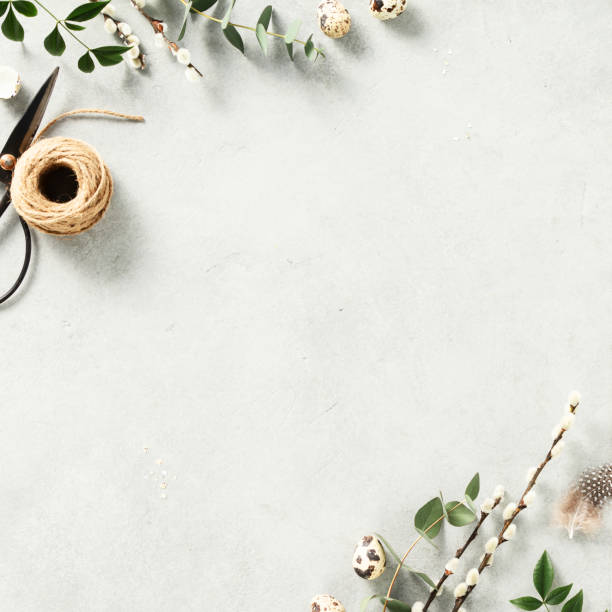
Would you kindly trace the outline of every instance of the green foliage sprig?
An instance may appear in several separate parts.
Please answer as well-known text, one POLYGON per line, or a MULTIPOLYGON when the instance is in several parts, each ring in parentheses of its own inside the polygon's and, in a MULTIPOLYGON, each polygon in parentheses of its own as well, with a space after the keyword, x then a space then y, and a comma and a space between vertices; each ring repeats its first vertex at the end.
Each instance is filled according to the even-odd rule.
MULTIPOLYGON (((548 553, 544 551, 534 568, 533 573, 533 584, 540 597, 524 596, 510 600, 513 605, 523 610, 527 610, 531 611, 536 610, 543 606, 546 610, 550 611, 550 606, 554 606, 562 604, 568 597, 573 586, 573 584, 553 588, 554 574, 554 569, 548 553)), ((564 604, 561 612, 581 612, 583 604, 583 591, 581 590, 564 604)))
POLYGON ((38 0, 0 0, 0 18, 6 14, 1 27, 2 34, 10 40, 20 42, 24 40, 25 34, 24 29, 17 16, 17 12, 26 17, 34 17, 38 15, 38 10, 37 6, 55 21, 54 27, 44 40, 44 47, 52 56, 61 56, 66 48, 66 43, 62 35, 62 31, 66 32, 83 47, 87 50, 78 60, 78 66, 81 71, 88 73, 96 69, 92 54, 101 66, 111 66, 122 62, 122 55, 130 48, 121 46, 104 46, 92 48, 74 33, 85 29, 82 23, 94 18, 100 13, 110 0, 91 2, 78 6, 64 18, 60 19, 38 0))
POLYGON ((305 41, 297 38, 301 24, 300 20, 292 21, 284 35, 277 33, 268 30, 273 10, 271 5, 266 6, 263 10, 255 27, 240 24, 230 21, 236 0, 232 0, 222 20, 205 12, 215 4, 218 0, 178 0, 186 7, 179 33, 178 40, 182 39, 185 33, 190 13, 194 13, 219 24, 225 37, 229 43, 241 52, 245 53, 244 43, 241 35, 238 30, 243 29, 255 33, 258 43, 265 56, 268 52, 268 37, 283 39, 290 59, 294 60, 294 44, 303 45, 305 55, 310 61, 315 62, 319 56, 325 57, 324 51, 314 45, 312 33, 305 41))

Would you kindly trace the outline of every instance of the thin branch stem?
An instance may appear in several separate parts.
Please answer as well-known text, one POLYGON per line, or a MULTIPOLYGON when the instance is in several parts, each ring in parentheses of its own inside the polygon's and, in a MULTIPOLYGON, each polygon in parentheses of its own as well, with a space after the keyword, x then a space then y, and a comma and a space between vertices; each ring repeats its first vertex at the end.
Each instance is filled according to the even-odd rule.
POLYGON ((64 21, 58 18, 43 4, 38 0, 33 0, 37 5, 56 21, 56 25, 60 26, 78 42, 85 48, 89 51, 91 50, 89 46, 74 34, 75 33, 65 25, 64 21))
MULTIPOLYGON (((559 434, 554 438, 553 442, 544 459, 538 466, 523 493, 516 508, 510 517, 504 523, 498 535, 498 547, 502 545, 505 541, 504 535, 508 528, 514 521, 519 514, 527 507, 524 502, 524 498, 535 485, 538 478, 541 473, 553 457, 552 451, 556 444, 560 442, 567 430, 562 428, 559 434)), ((452 612, 458 612, 462 605, 477 585, 472 585, 467 588, 467 592, 461 597, 456 598, 452 612)), ((485 570, 493 553, 485 553, 478 569, 479 575, 485 570)), ((574 414, 578 404, 574 405, 570 405, 570 412, 574 414)))
MULTIPOLYGON (((190 10, 211 21, 222 24, 223 20, 206 13, 198 10, 192 7, 190 10)), ((228 24, 238 28, 248 30, 252 32, 257 32, 256 28, 249 26, 229 21, 228 24)), ((265 30, 268 36, 285 39, 286 35, 281 34, 265 30)), ((293 42, 303 45, 306 45, 306 41, 295 38, 293 42)), ((314 47, 318 54, 325 56, 324 52, 320 48, 314 47)), ((188 0, 179 0, 184 6, 188 5, 188 0)))
MULTIPOLYGON (((387 604, 396 581, 403 564, 410 553, 415 547, 433 527, 440 523, 445 518, 445 514, 442 514, 437 520, 424 530, 422 534, 418 536, 408 549, 401 559, 395 571, 387 592, 382 612, 386 612, 387 608, 387 604)), ((463 500, 452 507, 447 513, 451 512, 463 504, 465 500, 463 500)))
MULTIPOLYGON (((470 545, 476 538, 481 527, 487 518, 499 504, 501 501, 502 497, 498 497, 494 501, 491 511, 487 513, 481 511, 480 519, 462 547, 458 549, 455 554, 455 558, 460 559, 470 545)), ((445 569, 434 590, 432 590, 423 608, 423 612, 426 612, 435 598, 443 584, 452 573, 445 569)))

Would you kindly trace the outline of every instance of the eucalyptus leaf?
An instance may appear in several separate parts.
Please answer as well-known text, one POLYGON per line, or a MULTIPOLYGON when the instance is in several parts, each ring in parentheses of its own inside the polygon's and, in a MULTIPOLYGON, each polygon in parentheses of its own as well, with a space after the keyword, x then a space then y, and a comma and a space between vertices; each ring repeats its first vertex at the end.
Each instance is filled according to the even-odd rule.
POLYGON ((545 603, 554 605, 558 605, 562 603, 566 599, 570 592, 573 586, 573 584, 557 587, 551 591, 545 599, 545 603))
POLYGON ((265 26, 261 23, 257 23, 256 28, 256 36, 259 44, 264 54, 267 55, 268 49, 268 38, 265 26))
POLYGON ((391 598, 388 598, 384 596, 378 596, 379 601, 384 604, 386 601, 387 605, 387 609, 393 612, 411 612, 412 606, 405 602, 391 598))
POLYGON ((16 42, 20 42, 24 40, 24 30, 17 18, 13 10, 12 6, 10 6, 7 15, 2 24, 1 30, 5 37, 16 42))
POLYGON ((7 9, 9 5, 9 4, 8 0, 4 0, 0 1, 0 17, 3 16, 7 9))
POLYGON ((294 42, 296 38, 301 24, 301 20, 295 20, 290 24, 288 29, 285 35, 285 43, 288 45, 294 42))
POLYGON ((548 553, 544 551, 533 570, 533 584, 539 594, 542 598, 546 598, 552 586, 554 575, 554 570, 550 559, 548 553))
POLYGON ((236 0, 232 0, 232 1, 225 14, 221 23, 221 27, 225 30, 228 26, 231 16, 232 11, 235 4, 236 0))
POLYGON ((312 62, 316 61, 317 53, 313 41, 312 42, 313 35, 311 34, 308 38, 304 46, 304 52, 306 56, 312 62))
POLYGON ((31 2, 27 0, 13 0, 12 5, 16 11, 27 17, 35 17, 38 13, 37 7, 31 2))
POLYGON ((236 28, 232 24, 228 24, 223 30, 223 32, 228 41, 236 48, 244 54, 244 44, 241 36, 236 28))
POLYGON ((581 612, 583 605, 583 592, 581 589, 576 595, 565 603, 563 607, 561 612, 581 612))
POLYGON ((181 28, 178 37, 179 42, 184 37, 187 25, 187 21, 193 4, 193 2, 188 2, 186 5, 183 17, 181 28))
POLYGON ((465 489, 465 494, 469 496, 472 500, 476 500, 479 494, 480 490, 480 478, 479 473, 476 473, 465 489))
POLYGON ((510 603, 523 610, 536 610, 542 606, 543 602, 534 597, 526 596, 511 600, 510 599, 510 603))
POLYGON ((471 497, 466 493, 465 496, 465 500, 467 505, 476 516, 478 515, 478 509, 477 509, 475 504, 471 497))
POLYGON ((91 73, 95 69, 95 65, 93 60, 88 50, 84 55, 79 58, 78 63, 78 68, 83 72, 87 73, 91 73))
POLYGON ((193 0, 192 5, 192 9, 200 12, 205 11, 215 4, 217 0, 193 0))
POLYGON ((448 521, 451 525, 459 527, 467 525, 475 520, 476 516, 470 509, 461 503, 456 501, 451 501, 446 504, 446 510, 448 518, 448 521))
POLYGON ((286 44, 287 51, 290 58, 293 62, 294 57, 293 50, 293 43, 288 43, 290 44, 286 44))
POLYGON ((105 1, 89 2, 81 5, 77 7, 66 16, 66 21, 70 21, 83 22, 92 19, 97 16, 108 3, 111 0, 103 0, 105 1))
POLYGON ((56 25, 48 36, 44 40, 44 47, 51 55, 56 56, 61 56, 64 52, 66 48, 66 44, 59 30, 58 25, 56 25))
POLYGON ((442 521, 438 521, 444 516, 442 501, 437 497, 429 501, 417 511, 414 520, 414 524, 416 529, 423 533, 426 533, 427 537, 433 539, 438 535, 442 525, 442 521))
POLYGON ((273 10, 271 5, 267 5, 263 10, 259 18, 257 23, 263 25, 265 30, 267 30, 269 26, 273 10))

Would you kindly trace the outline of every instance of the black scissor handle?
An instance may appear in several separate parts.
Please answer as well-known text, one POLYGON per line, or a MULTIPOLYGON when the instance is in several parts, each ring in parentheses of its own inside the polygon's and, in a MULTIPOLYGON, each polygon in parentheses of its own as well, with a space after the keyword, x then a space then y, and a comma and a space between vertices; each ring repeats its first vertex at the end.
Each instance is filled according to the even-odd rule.
MULTIPOLYGON (((25 252, 23 264, 20 272, 15 282, 10 289, 0 296, 0 304, 4 302, 14 294, 22 283, 26 275, 29 265, 31 257, 31 235, 30 230, 26 222, 20 217, 19 218, 25 237, 25 252)), ((7 192, 0 203, 0 218, 10 203, 10 194, 7 192)))

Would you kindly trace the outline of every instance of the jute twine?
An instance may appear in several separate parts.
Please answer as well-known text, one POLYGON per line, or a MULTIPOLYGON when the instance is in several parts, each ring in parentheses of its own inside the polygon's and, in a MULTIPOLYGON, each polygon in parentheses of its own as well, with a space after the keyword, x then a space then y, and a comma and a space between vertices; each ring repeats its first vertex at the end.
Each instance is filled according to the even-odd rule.
POLYGON ((31 226, 46 233, 58 235, 68 235, 77 234, 89 228, 101 219, 108 207, 113 191, 113 183, 110 171, 97 151, 88 144, 80 140, 64 137, 42 138, 43 134, 59 121, 70 116, 84 114, 101 114, 134 121, 144 121, 143 117, 96 109, 77 109, 59 115, 42 129, 32 144, 18 159, 14 170, 10 189, 12 202, 19 215, 31 226), (68 168, 74 175, 78 187, 75 196, 67 202, 58 202, 48 199, 41 191, 41 177, 53 170, 61 167, 68 168))

